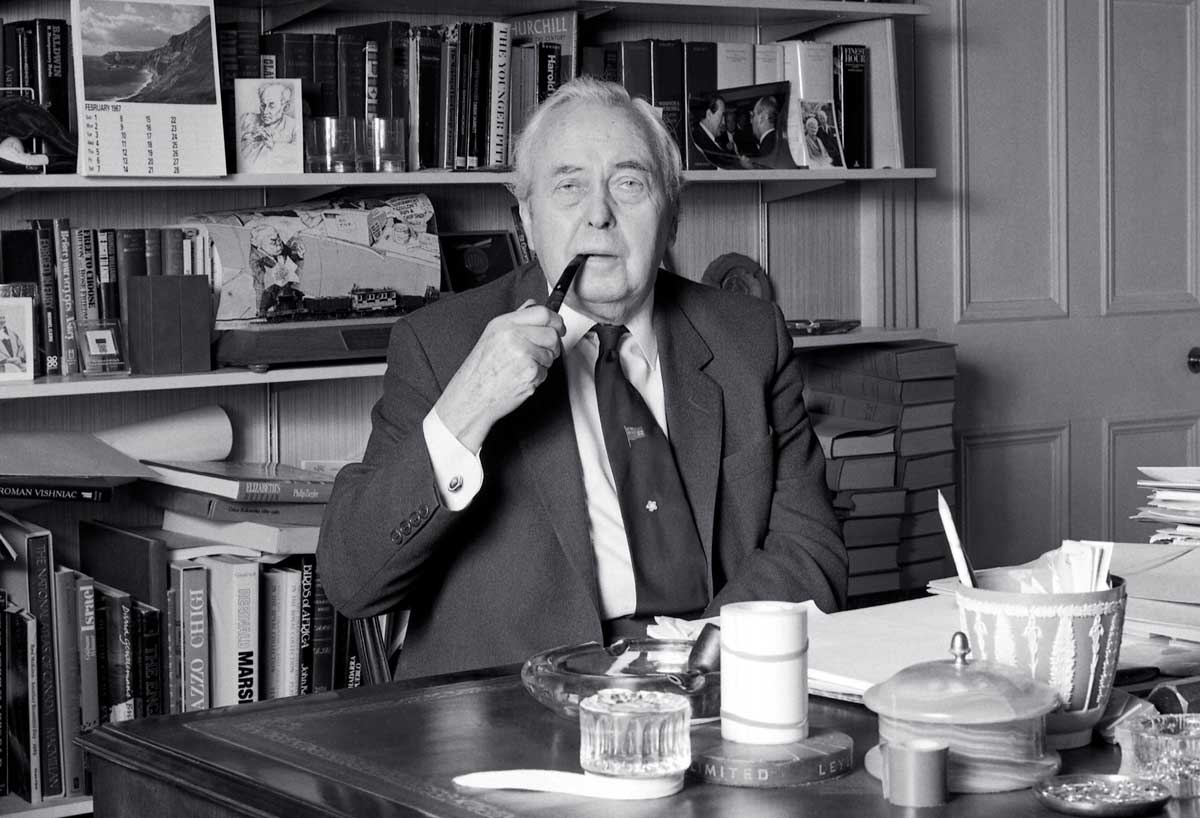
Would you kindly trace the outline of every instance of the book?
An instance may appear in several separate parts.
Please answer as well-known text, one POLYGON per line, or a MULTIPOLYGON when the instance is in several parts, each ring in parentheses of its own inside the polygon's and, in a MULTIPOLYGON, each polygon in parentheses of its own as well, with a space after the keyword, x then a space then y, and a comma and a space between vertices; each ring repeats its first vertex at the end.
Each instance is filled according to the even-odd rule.
POLYGON ((57 686, 59 693, 59 732, 63 749, 63 796, 76 797, 85 795, 86 779, 83 752, 73 741, 82 733, 79 627, 77 596, 80 573, 64 566, 58 566, 54 574, 55 628, 56 665, 58 673, 57 686))
POLYGON ((811 364, 865 374, 873 377, 901 381, 953 377, 956 371, 955 345, 950 343, 922 340, 885 343, 811 350, 807 357, 811 364))
POLYGON ((366 74, 364 49, 365 41, 361 34, 342 29, 341 33, 336 34, 336 79, 338 116, 365 118, 365 78, 366 74))
POLYGON ((806 380, 811 388, 879 402, 914 404, 954 401, 955 393, 955 379, 951 377, 939 377, 905 381, 901 381, 873 376, 868 374, 828 367, 806 360, 805 365, 806 380))
POLYGON ((837 492, 832 501, 835 512, 840 516, 848 518, 903 515, 905 512, 907 492, 901 488, 849 491, 837 492))
POLYGON ((947 538, 943 532, 930 533, 917 536, 910 536, 904 533, 902 523, 902 535, 898 545, 898 552, 897 559, 899 564, 904 564, 930 561, 943 558, 950 553, 947 538))
POLYGON ((299 614, 297 680, 297 694, 306 695, 314 692, 315 647, 314 642, 314 617, 316 606, 316 564, 314 556, 305 555, 291 558, 300 577, 299 590, 299 614))
POLYGON ((410 26, 408 22, 397 20, 390 20, 375 23, 338 27, 334 33, 355 34, 362 37, 364 41, 374 41, 378 47, 378 82, 377 117, 387 119, 408 117, 408 57, 410 26))
POLYGON ((785 80, 783 60, 783 47, 778 43, 756 43, 754 47, 754 73, 753 84, 763 84, 785 80))
POLYGON ((579 11, 570 7, 558 10, 507 16, 503 21, 510 26, 510 38, 513 45, 552 43, 558 46, 556 86, 570 80, 578 74, 577 57, 579 53, 579 11))
POLYGON ((279 566, 262 566, 260 629, 262 633, 263 649, 262 666, 263 670, 262 697, 267 700, 297 695, 299 691, 300 659, 300 613, 301 575, 297 570, 279 566))
POLYGON ((163 661, 165 645, 162 610, 137 599, 135 603, 135 622, 137 626, 136 681, 135 690, 138 698, 134 701, 138 717, 164 714, 163 698, 165 678, 163 661))
POLYGON ((104 669, 97 668, 102 675, 100 707, 102 723, 115 723, 135 718, 134 678, 136 671, 134 647, 135 631, 134 620, 134 600, 130 594, 120 589, 94 581, 96 603, 97 659, 104 669))
POLYGON ((479 107, 477 94, 480 68, 476 43, 482 23, 461 22, 459 32, 460 42, 458 96, 454 168, 461 169, 472 167, 476 164, 472 152, 475 124, 478 117, 479 107))
POLYGON ((786 128, 788 145, 794 162, 800 167, 823 168, 842 166, 841 138, 836 129, 834 110, 832 48, 831 44, 807 41, 788 41, 781 44, 784 78, 790 86, 786 128))
POLYGON ((115 255, 118 310, 123 320, 128 322, 130 317, 128 290, 129 278, 146 276, 148 272, 147 259, 147 231, 140 229, 119 229, 115 231, 116 251, 115 255))
POLYGON ((881 516, 877 517, 852 518, 843 520, 842 525, 844 543, 849 550, 857 547, 896 543, 900 539, 902 527, 902 516, 881 516))
POLYGON ((492 30, 490 66, 489 93, 487 101, 488 121, 486 167, 502 167, 508 165, 509 151, 508 138, 510 25, 502 22, 494 22, 489 24, 492 30))
POLYGON ((891 18, 840 23, 819 28, 805 35, 833 44, 846 44, 865 47, 869 55, 870 77, 868 115, 868 128, 870 135, 870 168, 905 168, 903 136, 901 121, 895 26, 891 18))
POLYGON ((560 57, 559 44, 551 42, 537 43, 537 101, 539 105, 550 97, 559 87, 559 63, 560 57))
POLYGON ((927 428, 902 430, 898 432, 897 449, 898 454, 906 457, 955 450, 953 428, 948 425, 927 428))
MULTIPOLYGON (((460 47, 461 27, 458 23, 445 26, 443 39, 439 81, 438 136, 438 166, 445 169, 453 169, 455 165, 455 155, 459 122, 459 95, 460 47)), ((509 103, 509 111, 512 116, 512 96, 510 90, 509 103)))
POLYGON ((277 554, 315 553, 320 530, 319 526, 296 526, 263 522, 219 522, 170 510, 164 510, 162 529, 212 541, 253 548, 264 553, 277 554))
POLYGON ((953 400, 919 404, 872 400, 859 397, 816 389, 809 386, 804 389, 804 400, 809 411, 896 425, 902 435, 908 430, 952 425, 955 404, 953 400))
POLYGON ((827 458, 834 458, 894 453, 896 449, 896 426, 868 421, 810 412, 810 418, 817 437, 827 458))
POLYGON ((61 349, 62 353, 62 374, 67 375, 80 373, 79 353, 75 343, 75 309, 73 257, 71 240, 72 232, 68 218, 50 220, 55 240, 55 275, 58 287, 58 299, 60 322, 62 329, 61 349))
MULTIPOLYGON (((437 136, 442 30, 440 26, 412 26, 410 30, 409 59, 409 145, 408 158, 410 170, 437 168, 437 136)), ((486 126, 481 117, 482 131, 478 133, 486 139, 486 126)))
POLYGON ((158 507, 220 522, 266 522, 293 525, 320 526, 326 508, 325 504, 316 503, 240 502, 196 491, 142 481, 137 485, 136 494, 143 501, 158 507))
POLYGON ((211 672, 209 676, 211 707, 253 703, 258 700, 260 663, 259 652, 259 564, 251 560, 224 555, 215 555, 196 559, 209 570, 209 609, 211 672))
POLYGON ((653 96, 651 42, 650 38, 641 40, 628 40, 620 42, 622 71, 621 82, 631 97, 640 97, 650 102, 653 96))
POLYGON ((899 566, 899 577, 901 590, 912 590, 924 588, 930 581, 944 577, 953 572, 948 570, 947 559, 944 556, 921 562, 904 563, 899 566))
POLYGON ((181 686, 179 692, 181 712, 191 712, 210 708, 210 675, 211 667, 208 608, 208 570, 203 564, 187 561, 170 563, 170 585, 175 594, 176 617, 179 627, 178 656, 173 655, 172 660, 177 666, 177 678, 181 686))
POLYGON ((312 628, 313 656, 312 692, 317 693, 333 689, 333 676, 335 611, 324 590, 319 573, 314 567, 313 608, 312 628))
POLYGON ((650 66, 651 104, 658 108, 663 122, 676 144, 681 158, 686 157, 688 138, 687 133, 688 117, 684 94, 684 46, 682 40, 650 39, 650 66))
POLYGON ((8 741, 8 732, 10 728, 7 711, 9 703, 9 692, 7 688, 7 677, 8 653, 11 648, 8 641, 7 602, 1 589, 0 592, 0 796, 9 795, 9 764, 7 747, 8 741))
POLYGON ((364 120, 368 123, 373 122, 378 116, 379 82, 378 76, 379 46, 375 40, 364 40, 364 103, 365 107, 364 120))
POLYGON ((163 275, 163 228, 147 228, 143 230, 145 238, 146 275, 163 275))
POLYGON ((755 55, 753 42, 717 42, 717 90, 755 85, 754 77, 755 55))
POLYGON ((72 260, 72 267, 74 274, 73 288, 75 309, 74 318, 79 322, 100 319, 98 281, 96 272, 95 249, 95 231, 89 228, 73 228, 71 232, 72 260))
POLYGON ((0 497, 43 497, 47 499, 108 499, 108 495, 84 498, 79 490, 100 490, 154 475, 150 469, 91 434, 74 432, 0 432, 0 449, 5 455, 0 461, 0 497))
POLYGON ((863 44, 834 44, 833 49, 834 87, 834 103, 838 129, 842 136, 844 155, 844 166, 849 169, 870 167, 871 156, 869 94, 869 49, 863 44))
POLYGON ((96 600, 94 580, 86 575, 81 574, 76 577, 76 587, 75 600, 78 629, 79 689, 79 710, 80 732, 85 733, 95 729, 101 725, 98 644, 98 633, 96 625, 96 600))
POLYGON ((327 474, 305 470, 279 463, 238 461, 144 461, 153 474, 143 477, 154 482, 199 491, 239 501, 265 501, 323 503, 328 501, 332 491, 333 477, 327 474))
POLYGON ((826 476, 827 486, 834 491, 857 489, 888 488, 895 485, 896 455, 872 455, 859 457, 845 457, 826 460, 826 476))
POLYGON ((105 320, 128 318, 121 313, 116 264, 116 230, 103 228, 94 231, 95 245, 97 290, 99 318, 105 320))
POLYGON ((899 570, 886 571, 852 575, 848 576, 847 587, 847 595, 852 598, 869 594, 883 593, 899 590, 900 586, 899 570))
POLYGON ((38 299, 36 305, 40 337, 40 373, 47 375, 61 375, 62 343, 62 333, 58 299, 58 288, 56 275, 55 238, 52 228, 44 225, 35 228, 38 281, 38 299))
POLYGON ((510 45, 510 137, 515 145, 516 138, 523 131, 536 110, 538 103, 537 65, 538 53, 537 47, 533 42, 520 45, 510 45))
POLYGON ((904 514, 911 514, 938 509, 936 494, 940 491, 948 504, 952 507, 956 504, 956 487, 952 484, 942 485, 919 490, 907 491, 905 498, 904 514))
POLYGON ((895 572, 898 565, 897 561, 898 545, 874 545, 869 547, 853 548, 848 551, 850 577, 881 572, 895 572))
POLYGON ((34 655, 38 697, 38 730, 42 751, 40 755, 42 792, 44 796, 57 796, 63 793, 62 766, 62 750, 58 720, 58 675, 55 643, 56 627, 53 577, 56 569, 52 537, 49 530, 0 511, 0 536, 15 555, 14 559, 0 561, 0 587, 4 588, 9 601, 26 610, 33 616, 37 626, 34 655))
POLYGON ((901 525, 901 537, 910 538, 933 534, 943 534, 943 527, 938 510, 931 510, 918 513, 904 515, 901 525))
POLYGON ((256 559, 262 556, 262 551, 258 549, 230 543, 216 541, 155 527, 139 527, 130 529, 135 534, 160 541, 165 549, 168 561, 174 563, 199 557, 220 554, 256 559))
MULTIPOLYGON (((312 35, 312 87, 308 95, 309 106, 313 116, 338 116, 353 115, 349 112, 342 114, 342 104, 339 99, 339 65, 338 38, 336 34, 318 33, 312 35)), ((304 98, 304 83, 302 79, 300 97, 304 98)), ((349 100, 345 105, 349 109, 349 100)))
POLYGON ((955 476, 954 452, 941 453, 914 457, 897 457, 897 484, 909 490, 925 489, 954 482, 955 476))
POLYGON ((37 665, 38 626, 32 614, 10 601, 4 611, 5 627, 5 717, 6 739, 5 765, 9 792, 33 804, 42 802, 41 741, 39 730, 39 699, 37 665))

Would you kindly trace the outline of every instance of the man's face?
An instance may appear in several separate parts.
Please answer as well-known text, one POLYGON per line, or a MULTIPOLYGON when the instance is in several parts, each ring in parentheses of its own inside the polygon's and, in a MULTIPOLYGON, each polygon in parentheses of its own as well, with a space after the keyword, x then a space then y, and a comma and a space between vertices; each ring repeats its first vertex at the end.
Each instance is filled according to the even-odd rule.
POLYGON ((816 113, 819 129, 828 129, 828 118, 826 112, 822 109, 818 109, 816 113))
POLYGON ((266 124, 274 124, 280 120, 283 115, 285 107, 285 96, 283 88, 275 84, 266 88, 261 95, 260 102, 261 116, 266 124))
POLYGON ((715 111, 706 111, 706 124, 709 131, 719 138, 725 134, 726 130, 725 105, 723 101, 718 100, 715 104, 715 111))
POLYGON ((592 317, 609 322, 624 322, 646 298, 655 283, 659 263, 674 237, 675 219, 656 173, 656 161, 641 123, 629 111, 583 102, 564 109, 545 127, 543 141, 532 147, 536 154, 530 198, 520 206, 522 221, 548 281, 553 285, 572 257, 581 252, 591 256, 576 277, 566 300, 572 307, 592 317))
POLYGON ((766 132, 769 126, 768 119, 764 108, 756 104, 752 112, 751 119, 751 127, 756 138, 761 138, 766 132))

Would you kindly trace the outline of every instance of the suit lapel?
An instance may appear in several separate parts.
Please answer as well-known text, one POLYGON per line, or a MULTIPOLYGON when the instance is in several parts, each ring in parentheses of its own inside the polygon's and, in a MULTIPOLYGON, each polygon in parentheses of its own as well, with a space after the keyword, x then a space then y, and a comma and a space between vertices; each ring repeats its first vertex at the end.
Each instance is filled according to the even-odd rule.
MULTIPOLYGON (((546 379, 520 409, 521 449, 531 482, 535 485, 544 516, 551 524, 567 558, 586 587, 598 618, 600 613, 596 576, 582 472, 571 413, 564 365, 560 357, 551 368, 546 379)), ((513 310, 530 297, 537 303, 545 302, 548 290, 544 275, 535 261, 519 272, 514 292, 513 310)))
POLYGON ((659 356, 663 377, 669 436, 709 567, 712 563, 714 517, 720 461, 722 454, 723 398, 721 387, 702 370, 712 358, 711 350, 672 296, 671 288, 660 285, 657 291, 655 324, 660 346, 659 356))

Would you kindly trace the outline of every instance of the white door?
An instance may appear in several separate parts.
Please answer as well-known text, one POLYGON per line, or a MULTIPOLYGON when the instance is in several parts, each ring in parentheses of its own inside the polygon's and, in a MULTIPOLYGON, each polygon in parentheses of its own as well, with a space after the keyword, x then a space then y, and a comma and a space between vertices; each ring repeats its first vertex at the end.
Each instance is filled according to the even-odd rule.
POLYGON ((1200 41, 1195 0, 924 0, 933 12, 915 25, 916 162, 939 170, 937 180, 917 184, 918 324, 959 345, 958 403, 961 530, 978 567, 1019 563, 1057 546, 1063 538, 1147 542, 1155 527, 1127 519, 1146 498, 1136 485, 1138 465, 1195 465, 1200 462, 1200 377, 1186 366, 1188 351, 1200 345, 1200 211, 1200 90, 1200 41))

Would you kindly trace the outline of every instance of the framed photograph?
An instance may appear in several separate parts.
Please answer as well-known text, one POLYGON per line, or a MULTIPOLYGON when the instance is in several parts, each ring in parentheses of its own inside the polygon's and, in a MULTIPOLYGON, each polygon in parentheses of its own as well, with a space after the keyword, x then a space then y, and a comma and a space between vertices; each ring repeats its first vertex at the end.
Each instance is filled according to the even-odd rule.
POLYGON ((239 173, 304 173, 304 151, 301 98, 301 79, 267 79, 235 79, 235 97, 237 156, 237 169, 239 173))
POLYGON ((444 233, 439 236, 443 264, 451 291, 458 292, 482 285, 516 268, 519 264, 516 244, 512 233, 507 231, 472 231, 455 233, 444 233))
POLYGON ((697 97, 690 101, 689 121, 690 154, 698 159, 691 167, 709 166, 726 169, 788 169, 797 167, 788 145, 787 133, 789 82, 775 82, 721 90, 705 97, 697 97))
POLYGON ((131 371, 121 321, 114 319, 75 322, 75 341, 78 349, 81 372, 86 376, 128 375, 131 371))
POLYGON ((0 381, 32 380, 34 376, 35 355, 38 340, 34 337, 33 298, 25 297, 0 297, 0 381))

